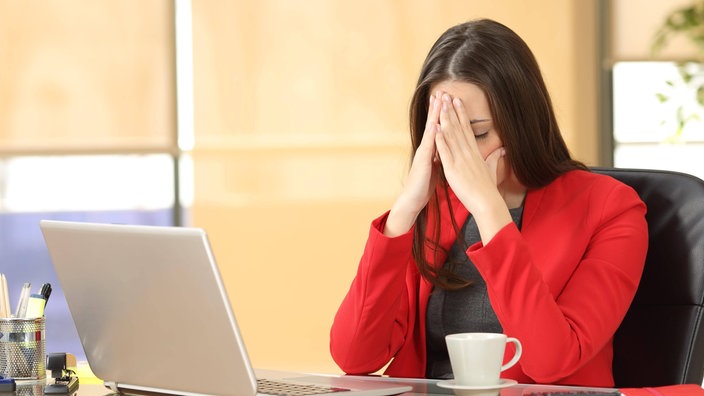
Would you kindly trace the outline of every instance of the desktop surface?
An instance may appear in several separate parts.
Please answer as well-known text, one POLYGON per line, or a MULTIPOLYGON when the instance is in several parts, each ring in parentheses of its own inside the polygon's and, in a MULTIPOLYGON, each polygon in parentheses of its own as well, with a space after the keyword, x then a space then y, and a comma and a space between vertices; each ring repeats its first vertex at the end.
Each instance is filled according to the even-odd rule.
MULTIPOLYGON (((565 391, 580 392, 595 391, 600 389, 590 388, 566 387, 557 386, 533 385, 516 384, 515 386, 495 391, 489 391, 477 392, 476 395, 515 396, 526 396, 535 391, 537 395, 543 396, 542 393, 549 392, 565 391)), ((100 384, 82 384, 73 396, 101 396, 118 395, 104 386, 100 384)), ((416 384, 413 391, 403 395, 452 395, 453 393, 444 389, 431 386, 427 388, 420 384, 416 384)), ((14 394, 18 396, 44 396, 43 385, 18 384, 18 388, 14 394)), ((0 392, 1 396, 11 395, 14 393, 4 393, 0 392)), ((610 389, 603 389, 604 392, 611 391, 610 389)), ((70 396, 65 394, 57 396, 70 396)), ((549 396, 549 394, 544 395, 549 396)))
MULTIPOLYGON (((523 384, 517 384, 513 386, 495 390, 489 390, 472 392, 470 396, 527 396, 534 392, 539 396, 550 395, 546 392, 593 392, 600 391, 605 393, 617 390, 610 388, 592 388, 549 385, 523 384)), ((403 395, 454 395, 452 390, 437 386, 438 380, 413 379, 367 376, 362 378, 366 380, 390 382, 411 386, 413 390, 403 395)), ((18 381, 15 396, 44 396, 44 385, 54 381, 50 377, 44 381, 18 381)), ((56 395, 60 396, 100 396, 117 395, 113 391, 107 388, 102 383, 82 383, 73 395, 56 395)), ((256 370, 257 376, 261 378, 276 379, 292 379, 306 377, 309 373, 266 370, 256 370)), ((9 396, 14 393, 1 393, 2 396, 9 396)), ((328 375, 332 379, 340 377, 336 375, 328 375)))

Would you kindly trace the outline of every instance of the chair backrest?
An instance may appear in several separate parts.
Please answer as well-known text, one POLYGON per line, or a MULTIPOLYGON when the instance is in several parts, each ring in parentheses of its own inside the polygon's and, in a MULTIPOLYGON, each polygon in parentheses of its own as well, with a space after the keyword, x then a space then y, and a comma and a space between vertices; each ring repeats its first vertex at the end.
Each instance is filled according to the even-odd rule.
POLYGON ((704 378, 704 329, 703 325, 704 303, 704 181, 694 176, 670 171, 603 168, 593 168, 595 172, 609 175, 634 188, 647 206, 647 219, 649 231, 649 246, 643 276, 634 300, 614 339, 614 352, 613 371, 617 387, 641 387, 688 383, 701 384, 704 378))

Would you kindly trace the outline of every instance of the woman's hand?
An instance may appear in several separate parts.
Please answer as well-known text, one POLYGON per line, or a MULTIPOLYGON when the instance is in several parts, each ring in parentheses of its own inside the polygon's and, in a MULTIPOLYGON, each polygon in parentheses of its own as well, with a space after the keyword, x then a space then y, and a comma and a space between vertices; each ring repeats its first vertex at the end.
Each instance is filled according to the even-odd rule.
POLYGON ((431 95, 429 102, 428 116, 421 142, 415 153, 404 188, 391 209, 385 225, 383 233, 388 236, 397 236, 408 232, 413 225, 419 213, 427 204, 435 189, 438 171, 437 155, 435 141, 440 121, 439 117, 441 108, 439 99, 435 95, 431 95))
POLYGON ((484 159, 480 153, 474 133, 462 102, 459 98, 452 98, 447 94, 442 94, 440 98, 440 113, 439 117, 440 127, 435 139, 438 152, 448 184, 463 204, 474 216, 485 244, 504 226, 512 221, 508 208, 497 188, 497 172, 499 161, 504 155, 504 148, 500 147, 493 151, 484 159))

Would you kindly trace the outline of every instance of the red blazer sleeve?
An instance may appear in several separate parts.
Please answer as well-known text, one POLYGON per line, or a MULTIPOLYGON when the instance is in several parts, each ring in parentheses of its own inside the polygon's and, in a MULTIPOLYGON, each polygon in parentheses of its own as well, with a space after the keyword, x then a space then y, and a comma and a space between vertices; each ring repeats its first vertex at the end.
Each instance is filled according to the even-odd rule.
POLYGON ((406 283, 408 264, 413 263, 411 255, 413 239, 413 230, 401 236, 390 238, 381 233, 388 213, 373 221, 357 273, 347 294, 337 312, 331 329, 330 342, 331 355, 342 370, 349 374, 366 374, 376 372, 389 362, 405 342, 409 328, 416 315, 415 290, 409 291, 406 283))
MULTIPOLYGON (((648 242, 645 206, 633 189, 609 178, 599 177, 571 183, 555 183, 543 193, 535 207, 531 207, 534 203, 526 202, 521 233, 514 224, 506 225, 485 247, 477 243, 466 252, 486 281, 490 301, 506 334, 517 338, 523 343, 523 353, 519 365, 524 374, 539 383, 570 383, 569 377, 579 371, 593 373, 595 383, 611 377, 612 337, 626 313, 635 294, 642 273, 648 242), (590 364, 592 370, 581 370, 590 364)), ((590 380, 580 377, 581 382, 590 380)))

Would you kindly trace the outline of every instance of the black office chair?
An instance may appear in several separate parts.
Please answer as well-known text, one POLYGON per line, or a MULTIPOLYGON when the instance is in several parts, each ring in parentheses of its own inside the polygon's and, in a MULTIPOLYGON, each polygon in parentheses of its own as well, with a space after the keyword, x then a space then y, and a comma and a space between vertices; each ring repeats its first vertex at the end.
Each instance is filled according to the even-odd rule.
POLYGON ((704 378, 704 181, 690 175, 669 171, 602 168, 593 168, 595 172, 609 175, 633 187, 647 206, 647 219, 649 231, 649 247, 643 275, 634 300, 623 322, 615 335, 613 370, 617 387, 641 387, 688 383, 701 384, 704 378))

